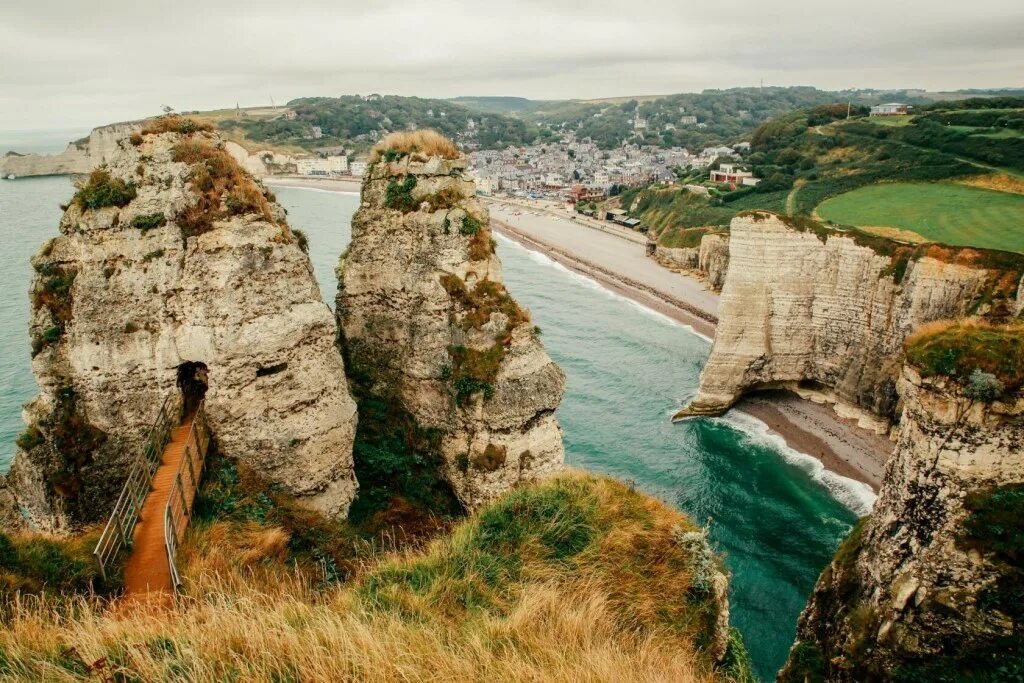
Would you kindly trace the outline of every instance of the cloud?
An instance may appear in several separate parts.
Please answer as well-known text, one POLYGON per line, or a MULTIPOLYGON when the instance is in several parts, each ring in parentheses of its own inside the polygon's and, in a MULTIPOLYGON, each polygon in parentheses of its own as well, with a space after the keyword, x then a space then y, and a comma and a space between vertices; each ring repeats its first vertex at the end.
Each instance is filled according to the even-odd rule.
POLYGON ((0 129, 89 126, 156 113, 163 102, 185 109, 261 104, 303 96, 377 92, 442 97, 468 94, 513 95, 547 99, 666 93, 755 84, 809 84, 827 88, 864 87, 924 87, 934 89, 1009 86, 1024 72, 1024 6, 1016 0, 981 0, 968 4, 914 0, 814 5, 793 0, 686 3, 677 0, 595 1, 560 0, 507 2, 453 0, 360 2, 317 0, 276 1, 252 0, 155 2, 37 0, 0 6, 0 129))

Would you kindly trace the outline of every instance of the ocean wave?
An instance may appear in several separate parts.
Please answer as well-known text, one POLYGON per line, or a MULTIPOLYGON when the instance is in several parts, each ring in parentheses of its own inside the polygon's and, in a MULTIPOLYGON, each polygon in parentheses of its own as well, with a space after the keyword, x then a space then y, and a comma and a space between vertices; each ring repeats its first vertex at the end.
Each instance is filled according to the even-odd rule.
POLYGON ((646 315, 671 326, 683 329, 707 343, 712 343, 712 339, 698 332, 691 326, 680 322, 660 312, 650 308, 628 297, 611 290, 595 279, 570 269, 547 255, 524 246, 517 241, 504 235, 495 232, 494 234, 498 239, 515 247, 525 252, 530 259, 537 263, 555 268, 591 289, 599 292, 611 299, 625 302, 646 315))
POLYGON ((741 432, 754 443, 767 446, 780 453, 784 461, 794 465, 805 471, 815 480, 825 486, 836 500, 859 516, 865 515, 870 513, 877 496, 869 485, 828 470, 818 458, 794 449, 779 435, 772 432, 767 424, 757 418, 734 409, 724 416, 710 419, 726 425, 741 432))

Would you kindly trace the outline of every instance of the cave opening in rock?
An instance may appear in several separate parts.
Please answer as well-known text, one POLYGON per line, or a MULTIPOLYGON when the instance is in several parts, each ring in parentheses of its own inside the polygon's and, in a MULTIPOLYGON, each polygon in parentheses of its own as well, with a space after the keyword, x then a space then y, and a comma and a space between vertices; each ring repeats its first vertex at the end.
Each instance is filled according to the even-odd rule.
POLYGON ((178 366, 177 373, 177 384, 182 394, 184 413, 188 415, 197 409, 205 395, 208 387, 208 370, 205 364, 198 362, 186 362, 178 366))

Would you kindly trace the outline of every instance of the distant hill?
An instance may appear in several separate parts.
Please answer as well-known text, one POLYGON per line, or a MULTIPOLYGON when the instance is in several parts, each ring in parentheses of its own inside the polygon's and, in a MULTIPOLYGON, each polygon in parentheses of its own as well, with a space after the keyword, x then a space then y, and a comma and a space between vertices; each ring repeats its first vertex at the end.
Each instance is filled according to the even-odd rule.
POLYGON ((449 100, 473 110, 488 113, 509 114, 530 112, 555 103, 551 101, 534 100, 518 97, 459 96, 449 100))
POLYGON ((462 143, 474 143, 482 149, 526 144, 546 136, 535 124, 501 114, 480 112, 449 100, 394 96, 364 96, 353 95, 334 98, 320 97, 302 98, 291 101, 279 114, 271 118, 227 118, 220 121, 219 127, 228 133, 256 143, 312 149, 318 147, 341 145, 365 150, 387 132, 412 128, 432 128, 462 143))
MULTIPOLYGON (((644 188, 627 191, 620 201, 667 243, 679 242, 682 230, 710 225, 726 225, 731 217, 742 210, 761 208, 795 216, 808 215, 866 228, 895 238, 1024 251, 1020 225, 1024 225, 1024 98, 986 97, 918 105, 913 115, 897 117, 867 117, 867 106, 850 107, 846 104, 824 105, 789 113, 764 123, 751 135, 751 152, 742 160, 761 182, 756 188, 709 188, 710 198, 675 189, 644 188)), ((686 182, 702 182, 707 176, 703 170, 686 178, 686 182)))

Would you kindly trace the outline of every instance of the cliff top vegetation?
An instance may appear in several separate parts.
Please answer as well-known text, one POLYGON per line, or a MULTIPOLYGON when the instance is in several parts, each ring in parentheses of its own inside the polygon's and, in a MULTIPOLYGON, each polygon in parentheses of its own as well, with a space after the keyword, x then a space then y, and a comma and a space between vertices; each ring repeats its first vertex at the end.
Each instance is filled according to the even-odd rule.
POLYGON ((1024 322, 998 324, 977 319, 936 321, 922 326, 907 338, 904 344, 908 360, 920 369, 924 376, 946 376, 973 383, 980 382, 978 372, 993 376, 1005 391, 1014 391, 1024 386, 1024 322))
MULTIPOLYGON (((852 118, 847 119, 847 103, 826 105, 790 112, 765 122, 751 136, 751 151, 743 156, 743 164, 762 180, 756 187, 709 186, 707 197, 676 189, 638 188, 624 192, 621 205, 667 240, 679 228, 727 225, 730 217, 744 210, 763 209, 791 215, 822 216, 841 224, 850 224, 906 241, 926 241, 1009 250, 1021 250, 1017 229, 1024 206, 1024 104, 1024 98, 982 98, 963 102, 939 102, 922 107, 921 113, 896 126, 886 117, 866 117, 867 108, 851 107, 852 118), (885 206, 844 196, 855 191, 884 193, 885 206)), ((682 184, 709 183, 704 169, 677 169, 682 184)))
POLYGON ((194 527, 184 549, 186 596, 175 609, 155 617, 146 610, 108 610, 103 599, 51 597, 13 604, 0 637, 0 657, 6 676, 70 681, 91 675, 147 680, 188 679, 304 680, 309 679, 574 681, 578 680, 655 681, 751 680, 741 641, 733 634, 724 662, 717 670, 706 651, 718 607, 707 587, 706 558, 699 558, 681 538, 695 527, 679 513, 610 479, 571 474, 508 493, 427 546, 365 560, 346 584, 286 562, 293 532, 262 520, 202 522, 194 527))
POLYGON ((370 163, 375 163, 382 158, 388 158, 388 152, 402 156, 413 154, 419 154, 425 157, 439 156, 446 159, 458 159, 461 155, 455 143, 434 129, 418 129, 420 130, 395 132, 389 134, 372 148, 370 158, 370 163))

